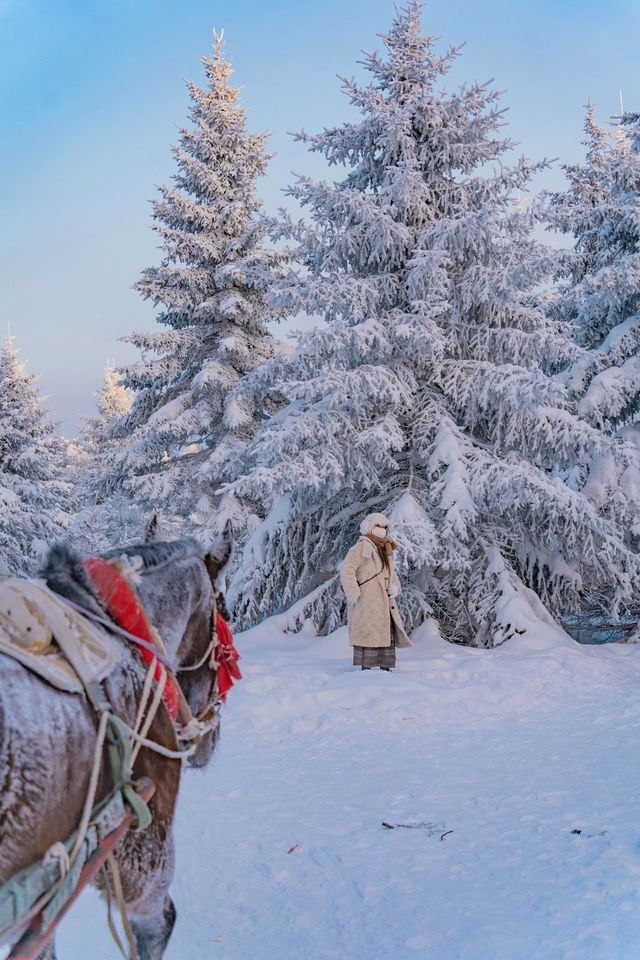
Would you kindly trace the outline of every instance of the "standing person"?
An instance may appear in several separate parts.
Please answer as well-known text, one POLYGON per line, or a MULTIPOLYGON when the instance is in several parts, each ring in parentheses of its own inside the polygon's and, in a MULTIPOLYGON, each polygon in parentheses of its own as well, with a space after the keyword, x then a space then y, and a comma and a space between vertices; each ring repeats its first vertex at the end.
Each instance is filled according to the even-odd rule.
POLYGON ((349 637, 353 650, 353 664, 365 670, 377 666, 387 672, 396 666, 396 647, 412 646, 394 600, 401 590, 400 582, 394 567, 392 556, 397 544, 389 537, 390 521, 381 513, 372 513, 363 520, 360 527, 361 535, 357 542, 349 551, 341 567, 340 576, 343 589, 347 598, 349 637))

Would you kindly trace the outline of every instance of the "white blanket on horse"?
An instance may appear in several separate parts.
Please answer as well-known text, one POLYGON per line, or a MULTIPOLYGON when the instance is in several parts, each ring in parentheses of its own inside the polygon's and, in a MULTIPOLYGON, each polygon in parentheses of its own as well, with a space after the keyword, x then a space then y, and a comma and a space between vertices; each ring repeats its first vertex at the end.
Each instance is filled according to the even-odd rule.
POLYGON ((103 680, 121 659, 120 647, 113 638, 66 604, 40 580, 0 579, 0 652, 9 655, 59 689, 80 694, 86 684, 103 680))

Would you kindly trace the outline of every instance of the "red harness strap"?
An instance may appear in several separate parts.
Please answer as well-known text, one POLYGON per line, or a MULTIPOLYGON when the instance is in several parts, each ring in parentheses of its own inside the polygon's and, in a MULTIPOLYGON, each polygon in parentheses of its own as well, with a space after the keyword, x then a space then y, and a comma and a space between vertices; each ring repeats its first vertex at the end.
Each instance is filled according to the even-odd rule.
MULTIPOLYGON (((121 572, 107 561, 99 557, 86 557, 83 562, 95 590, 107 611, 116 624, 126 631, 155 646, 155 642, 152 631, 141 604, 135 592, 121 572)), ((179 699, 175 679, 169 673, 163 692, 163 699, 172 721, 177 720, 179 699)), ((150 666, 154 658, 152 653, 143 645, 135 645, 144 664, 150 666)), ((163 668, 157 661, 154 676, 155 681, 161 680, 163 668)))
POLYGON ((226 621, 219 614, 216 619, 216 630, 218 643, 215 649, 215 658, 217 666, 217 674, 218 694, 221 700, 225 701, 228 692, 236 681, 243 678, 237 663, 240 656, 234 645, 232 633, 226 621))

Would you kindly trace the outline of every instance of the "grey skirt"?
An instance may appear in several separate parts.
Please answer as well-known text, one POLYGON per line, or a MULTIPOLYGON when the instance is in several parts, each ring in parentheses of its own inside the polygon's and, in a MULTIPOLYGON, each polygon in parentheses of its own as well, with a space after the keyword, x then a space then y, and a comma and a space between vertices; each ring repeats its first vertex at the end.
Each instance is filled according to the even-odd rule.
POLYGON ((381 647, 375 648, 371 647, 353 646, 353 665, 365 669, 377 667, 391 669, 396 666, 396 644, 395 629, 392 622, 391 629, 391 645, 388 647, 381 647))

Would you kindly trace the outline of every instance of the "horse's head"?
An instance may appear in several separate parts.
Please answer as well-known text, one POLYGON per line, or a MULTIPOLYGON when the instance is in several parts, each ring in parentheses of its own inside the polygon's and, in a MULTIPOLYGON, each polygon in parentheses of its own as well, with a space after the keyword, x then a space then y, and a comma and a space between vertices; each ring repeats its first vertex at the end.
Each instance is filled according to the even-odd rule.
MULTIPOLYGON (((178 681, 194 716, 209 723, 218 716, 214 713, 216 694, 216 672, 213 666, 213 645, 215 641, 215 624, 217 617, 229 618, 220 581, 222 573, 229 559, 232 547, 231 525, 229 521, 210 549, 203 558, 211 589, 212 601, 204 605, 204 609, 195 614, 184 636, 176 657, 178 681)), ((190 766, 199 767, 205 766, 214 751, 219 735, 219 723, 215 724, 200 740, 194 753, 189 760, 190 766)))

